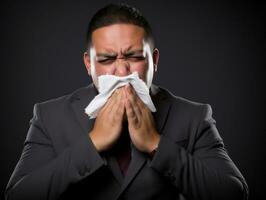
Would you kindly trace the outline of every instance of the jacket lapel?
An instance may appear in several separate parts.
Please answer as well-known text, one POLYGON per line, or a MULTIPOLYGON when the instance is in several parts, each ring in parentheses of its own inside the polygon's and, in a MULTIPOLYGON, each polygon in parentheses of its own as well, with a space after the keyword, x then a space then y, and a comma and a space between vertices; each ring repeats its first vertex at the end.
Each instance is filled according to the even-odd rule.
POLYGON ((91 83, 89 86, 82 90, 76 92, 72 97, 72 107, 75 113, 75 115, 80 125, 83 129, 86 134, 92 129, 95 119, 89 119, 88 115, 85 113, 85 109, 86 107, 90 102, 97 94, 97 91, 91 83))
POLYGON ((124 179, 123 175, 121 171, 118 163, 115 156, 111 155, 107 155, 106 158, 108 165, 109 168, 115 178, 120 185, 122 185, 124 180, 124 179))
POLYGON ((156 130, 160 133, 158 134, 162 134, 162 131, 166 121, 170 107, 171 107, 171 103, 169 99, 159 87, 155 85, 152 85, 151 88, 150 92, 152 100, 156 108, 156 111, 153 115, 156 127, 156 130))
POLYGON ((130 163, 129 168, 128 168, 126 176, 124 177, 124 181, 121 188, 120 192, 118 194, 115 199, 118 199, 119 197, 125 190, 133 180, 144 165, 146 161, 146 157, 143 152, 138 151, 132 144, 132 159, 130 163))

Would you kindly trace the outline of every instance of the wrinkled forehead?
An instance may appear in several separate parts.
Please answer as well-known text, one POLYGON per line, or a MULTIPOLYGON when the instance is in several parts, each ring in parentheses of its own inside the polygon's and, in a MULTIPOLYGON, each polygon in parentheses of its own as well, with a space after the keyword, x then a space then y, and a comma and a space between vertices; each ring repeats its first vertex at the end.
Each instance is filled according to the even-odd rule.
POLYGON ((96 29, 92 34, 92 38, 91 45, 97 50, 103 48, 114 49, 118 49, 122 48, 126 49, 130 47, 131 46, 142 46, 143 41, 145 37, 145 32, 143 28, 135 25, 129 24, 115 24, 96 29))
POLYGON ((143 54, 144 56, 149 55, 151 54, 152 48, 150 44, 144 39, 139 43, 134 45, 129 45, 119 48, 115 48, 112 46, 104 46, 100 48, 97 48, 97 46, 92 45, 89 50, 89 54, 92 56, 109 55, 122 55, 130 53, 135 54, 143 54))

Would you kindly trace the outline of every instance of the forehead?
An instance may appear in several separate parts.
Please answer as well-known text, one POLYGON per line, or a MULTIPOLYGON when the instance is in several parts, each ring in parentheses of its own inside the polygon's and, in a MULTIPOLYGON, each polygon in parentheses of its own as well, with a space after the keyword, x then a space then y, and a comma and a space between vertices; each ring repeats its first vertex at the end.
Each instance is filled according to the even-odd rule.
POLYGON ((145 37, 145 32, 143 28, 135 25, 129 24, 115 24, 96 29, 92 34, 92 43, 93 47, 97 50, 110 49, 115 50, 113 51, 126 49, 131 47, 132 48, 139 48, 143 46, 143 42, 145 37))

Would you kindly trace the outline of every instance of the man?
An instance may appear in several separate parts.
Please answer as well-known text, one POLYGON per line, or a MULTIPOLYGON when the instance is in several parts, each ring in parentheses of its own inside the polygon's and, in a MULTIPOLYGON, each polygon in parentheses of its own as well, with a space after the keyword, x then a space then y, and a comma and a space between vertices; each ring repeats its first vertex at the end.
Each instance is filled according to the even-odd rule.
POLYGON ((7 186, 6 193, 7 199, 123 199, 145 200, 150 199, 247 199, 248 190, 247 185, 242 175, 227 154, 220 136, 215 126, 210 105, 192 102, 182 98, 174 96, 166 90, 152 84, 153 73, 156 72, 159 58, 159 51, 155 47, 151 29, 148 23, 136 8, 122 4, 120 5, 109 5, 96 12, 89 25, 87 37, 88 41, 88 49, 84 54, 84 62, 88 72, 92 76, 93 84, 65 96, 35 105, 34 113, 25 143, 22 155, 7 186), (118 88, 112 95, 101 109, 95 119, 91 119, 85 114, 84 109, 98 93, 99 89, 98 77, 108 74, 120 77, 128 76, 134 72, 138 72, 139 77, 146 83, 157 111, 153 114, 142 101, 131 85, 118 88))

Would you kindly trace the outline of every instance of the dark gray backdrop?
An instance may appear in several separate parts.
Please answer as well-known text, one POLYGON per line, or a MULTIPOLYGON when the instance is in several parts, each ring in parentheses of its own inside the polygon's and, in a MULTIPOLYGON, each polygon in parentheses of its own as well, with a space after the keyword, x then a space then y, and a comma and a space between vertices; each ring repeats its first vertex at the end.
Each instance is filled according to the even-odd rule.
MULTIPOLYGON (((213 109, 218 128, 231 157, 245 177, 250 188, 250 199, 258 199, 263 193, 265 178, 265 110, 265 84, 263 80, 265 73, 265 23, 264 19, 266 8, 265 3, 236 3, 221 1, 157 1, 126 1, 139 8, 149 20, 154 30, 158 47, 160 51, 160 61, 157 74, 154 82, 168 89, 175 94, 192 100, 211 104, 213 109)), ((69 93, 78 88, 91 83, 82 61, 82 55, 85 48, 85 37, 86 27, 92 14, 99 8, 112 1, 96 0, 98 1, 79 1, 55 3, 46 3, 42 1, 28 1, 18 2, 1 1, 1 50, 0 54, 1 78, 1 157, 1 168, 0 189, 2 194, 10 176, 20 155, 28 128, 28 123, 32 116, 32 111, 34 103, 43 101, 69 93)))

